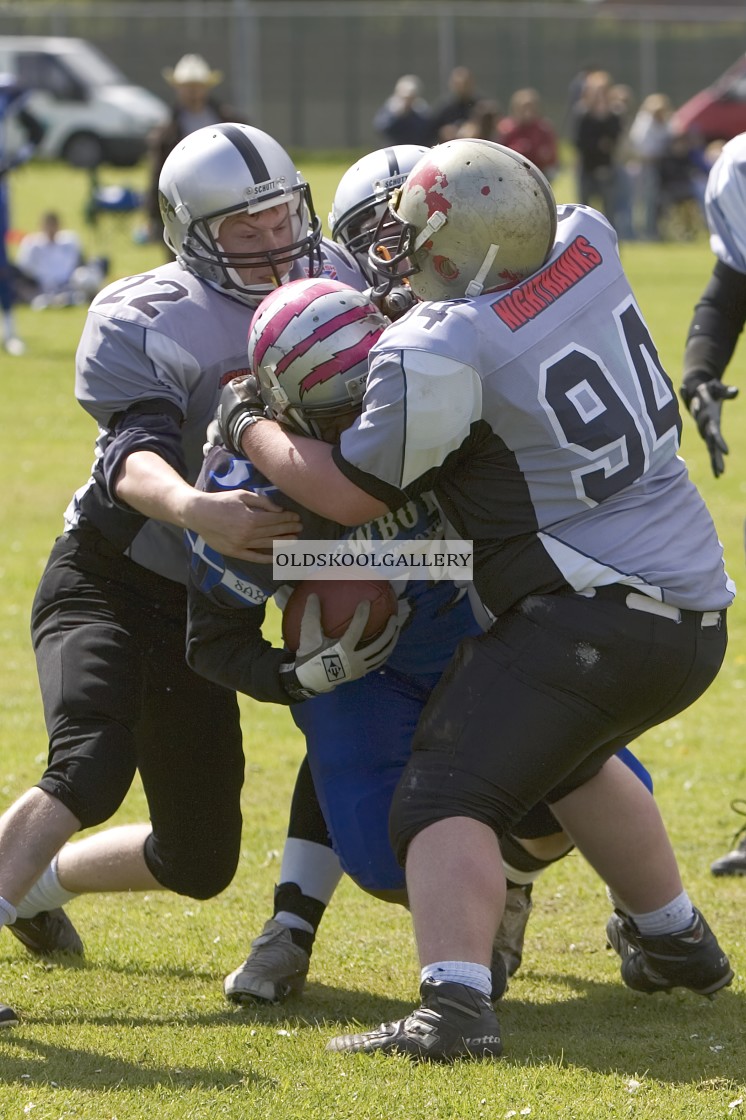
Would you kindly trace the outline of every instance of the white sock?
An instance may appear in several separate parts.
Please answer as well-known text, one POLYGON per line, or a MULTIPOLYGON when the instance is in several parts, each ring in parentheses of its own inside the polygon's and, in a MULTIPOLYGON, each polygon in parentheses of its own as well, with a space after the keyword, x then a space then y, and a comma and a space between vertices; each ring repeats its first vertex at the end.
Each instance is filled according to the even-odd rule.
POLYGON ((42 911, 47 911, 62 907, 78 895, 68 891, 60 885, 57 873, 57 855, 17 907, 17 913, 19 918, 30 918, 42 911))
POLYGON ((693 905, 687 893, 683 890, 680 895, 673 899, 665 906, 653 911, 641 914, 629 913, 639 933, 645 936, 658 936, 676 933, 688 928, 694 919, 694 910, 693 905))
POLYGON ((5 337, 6 341, 15 337, 15 326, 14 317, 11 311, 6 311, 3 315, 5 337))
POLYGON ((527 871, 519 870, 513 867, 503 858, 502 861, 504 870, 506 877, 511 883, 522 886, 535 882, 546 868, 539 868, 532 871, 527 871))
POLYGON ((490 969, 477 963, 460 961, 438 961, 425 966, 421 970, 421 983, 428 979, 438 981, 462 984, 474 988, 489 997, 492 990, 492 979, 490 969))
POLYGON ((17 915, 15 907, 6 899, 0 896, 0 929, 4 926, 15 922, 17 915))
POLYGON ((274 916, 274 920, 279 923, 289 928, 303 930, 311 934, 316 934, 316 929, 312 924, 294 913, 280 910, 274 916))
POLYGON ((295 838, 287 838, 284 847, 279 881, 296 883, 304 895, 318 900, 327 905, 340 881, 343 874, 337 855, 332 849, 314 842, 295 838))

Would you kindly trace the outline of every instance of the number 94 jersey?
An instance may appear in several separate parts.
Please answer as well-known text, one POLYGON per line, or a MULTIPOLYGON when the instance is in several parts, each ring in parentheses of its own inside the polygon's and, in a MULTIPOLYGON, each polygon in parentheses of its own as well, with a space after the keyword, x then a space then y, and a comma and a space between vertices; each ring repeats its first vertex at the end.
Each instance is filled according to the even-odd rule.
POLYGON ((341 469, 390 504, 397 488, 414 494, 424 484, 433 489, 447 519, 461 537, 474 540, 475 580, 482 601, 497 615, 532 591, 577 590, 621 581, 677 607, 704 610, 726 607, 734 597, 712 521, 678 454, 681 423, 677 400, 620 263, 615 233, 604 217, 586 206, 560 206, 558 232, 552 255, 539 272, 507 291, 461 300, 421 304, 385 331, 373 350, 362 419, 343 435, 337 460, 341 469))

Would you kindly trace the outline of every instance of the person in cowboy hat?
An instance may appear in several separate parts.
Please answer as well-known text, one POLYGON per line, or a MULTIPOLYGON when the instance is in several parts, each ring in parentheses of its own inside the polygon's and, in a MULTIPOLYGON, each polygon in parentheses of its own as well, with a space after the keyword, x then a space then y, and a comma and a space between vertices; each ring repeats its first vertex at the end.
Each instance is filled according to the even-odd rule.
MULTIPOLYGON (((162 72, 163 77, 174 90, 175 98, 170 116, 166 122, 152 131, 148 142, 149 184, 144 200, 150 240, 157 242, 162 240, 163 229, 158 200, 158 183, 161 170, 168 155, 183 138, 200 128, 219 122, 249 123, 233 109, 215 98, 212 91, 223 81, 223 72, 211 68, 204 58, 197 54, 186 54, 171 68, 165 68, 162 72)), ((166 255, 171 259, 171 252, 166 255)))

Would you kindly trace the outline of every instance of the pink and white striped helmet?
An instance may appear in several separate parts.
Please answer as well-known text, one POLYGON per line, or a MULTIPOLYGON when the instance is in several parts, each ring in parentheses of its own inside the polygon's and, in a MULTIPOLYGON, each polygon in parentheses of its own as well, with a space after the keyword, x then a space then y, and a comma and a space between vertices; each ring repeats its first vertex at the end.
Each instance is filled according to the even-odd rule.
POLYGON ((296 431, 319 438, 321 434, 318 424, 361 408, 366 383, 369 351, 389 322, 364 293, 333 280, 318 278, 293 281, 279 287, 264 299, 254 314, 249 331, 248 350, 249 365, 259 382, 261 394, 269 413, 277 420, 296 431))

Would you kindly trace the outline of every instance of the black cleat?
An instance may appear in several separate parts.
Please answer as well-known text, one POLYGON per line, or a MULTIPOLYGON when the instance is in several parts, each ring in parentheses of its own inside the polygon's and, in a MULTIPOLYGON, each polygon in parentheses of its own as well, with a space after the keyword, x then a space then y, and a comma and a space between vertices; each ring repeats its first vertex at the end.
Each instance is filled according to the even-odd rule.
POLYGON ((405 1019, 381 1025, 378 1029, 365 1033, 339 1036, 331 1040, 325 1048, 330 1051, 352 1053, 373 1053, 378 1051, 406 1055, 414 1060, 448 1062, 456 1058, 491 1059, 499 1057, 502 1053, 500 1026, 489 998, 473 988, 462 984, 425 980, 420 989, 422 1004, 405 1019))
POLYGON ((6 927, 33 955, 46 956, 61 953, 78 956, 84 956, 84 944, 62 907, 47 911, 42 911, 30 918, 17 918, 15 923, 6 927))
POLYGON ((19 1022, 18 1016, 13 1009, 6 1005, 0 1003, 0 1028, 16 1026, 19 1022))
MULTIPOLYGON (((715 860, 711 865, 711 873, 716 877, 746 875, 746 824, 736 832, 732 842, 733 848, 724 855, 715 860)), ((737 800, 731 803, 731 808, 742 816, 746 816, 745 802, 737 800)))
POLYGON ((633 990, 648 994, 683 987, 701 995, 710 996, 731 983, 734 974, 727 958, 700 912, 695 907, 693 923, 686 929, 672 934, 649 937, 640 934, 629 917, 617 911, 610 916, 606 929, 608 942, 621 958, 621 973, 624 983, 633 990))
POLYGON ((491 999, 493 1003, 497 1003, 505 995, 508 985, 508 975, 504 958, 501 953, 493 947, 491 963, 491 999))

